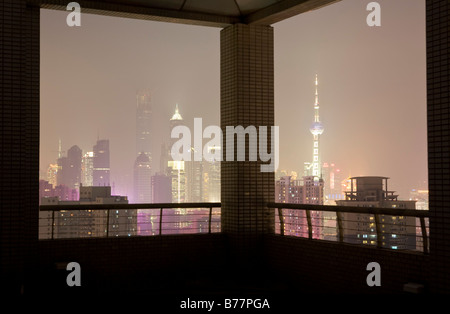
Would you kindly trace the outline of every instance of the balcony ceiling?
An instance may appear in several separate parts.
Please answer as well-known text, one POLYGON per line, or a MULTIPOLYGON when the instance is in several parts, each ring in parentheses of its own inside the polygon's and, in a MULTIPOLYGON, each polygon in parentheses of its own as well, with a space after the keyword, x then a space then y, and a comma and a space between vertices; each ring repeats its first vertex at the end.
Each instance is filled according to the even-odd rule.
MULTIPOLYGON (((78 0, 82 12, 105 15, 170 22, 218 27, 224 27, 236 23, 269 25, 301 13, 316 9, 341 0, 107 0, 78 0)), ((27 0, 28 4, 40 6, 42 8, 65 10, 69 1, 55 0, 27 0)))

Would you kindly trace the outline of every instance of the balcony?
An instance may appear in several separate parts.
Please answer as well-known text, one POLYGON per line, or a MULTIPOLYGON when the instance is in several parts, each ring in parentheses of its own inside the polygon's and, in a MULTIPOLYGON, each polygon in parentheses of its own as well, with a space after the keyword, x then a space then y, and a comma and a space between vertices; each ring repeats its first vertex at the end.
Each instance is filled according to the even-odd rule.
POLYGON ((221 203, 179 203, 175 204, 140 204, 40 206, 40 239, 39 243, 41 276, 47 278, 48 288, 54 293, 72 292, 76 290, 65 285, 66 265, 74 260, 82 266, 84 282, 78 291, 102 294, 117 291, 146 295, 151 293, 163 296, 183 295, 194 296, 199 294, 214 297, 238 292, 242 295, 268 295, 272 297, 291 292, 325 292, 333 290, 333 285, 341 285, 342 291, 359 292, 361 288, 373 293, 365 282, 367 261, 376 261, 382 265, 384 282, 380 290, 399 293, 403 293, 403 285, 414 279, 424 284, 427 274, 426 264, 429 256, 428 231, 428 211, 412 210, 393 208, 372 208, 275 203, 267 203, 267 207, 274 211, 275 233, 265 235, 260 253, 247 263, 242 260, 236 261, 227 235, 221 231, 221 203), (417 266, 406 271, 402 269, 402 259, 417 266), (361 269, 355 269, 349 260, 361 260, 361 269), (133 221, 138 228, 130 228, 128 220, 133 221), (344 278, 349 286, 335 281, 344 278), (311 257, 319 251, 323 258, 311 257), (84 233, 73 233, 74 229, 84 230, 84 233), (261 271, 265 271, 265 276, 260 276, 261 271))

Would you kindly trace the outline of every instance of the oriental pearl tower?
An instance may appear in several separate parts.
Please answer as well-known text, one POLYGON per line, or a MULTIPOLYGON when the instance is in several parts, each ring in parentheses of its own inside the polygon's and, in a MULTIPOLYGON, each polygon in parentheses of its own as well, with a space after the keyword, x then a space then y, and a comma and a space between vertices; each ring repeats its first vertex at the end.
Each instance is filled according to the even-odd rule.
POLYGON ((314 121, 310 127, 310 131, 313 136, 313 159, 309 169, 310 175, 314 176, 314 180, 318 180, 322 178, 322 172, 320 156, 320 150, 319 139, 321 134, 323 133, 324 129, 323 125, 319 118, 319 111, 318 88, 318 79, 316 73, 315 84, 315 92, 314 117, 314 121))

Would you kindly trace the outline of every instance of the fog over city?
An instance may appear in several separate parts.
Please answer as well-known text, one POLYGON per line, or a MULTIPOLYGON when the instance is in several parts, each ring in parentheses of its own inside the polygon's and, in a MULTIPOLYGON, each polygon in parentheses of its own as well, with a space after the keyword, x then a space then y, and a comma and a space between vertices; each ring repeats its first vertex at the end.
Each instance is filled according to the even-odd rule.
MULTIPOLYGON (((280 130, 279 169, 302 174, 304 163, 312 159, 312 136, 308 129, 314 118, 314 81, 317 73, 321 121, 325 127, 321 142, 322 161, 336 164, 346 176, 390 176, 390 188, 399 192, 401 199, 407 199, 412 188, 427 188, 426 74, 425 45, 425 5, 423 0, 379 0, 381 7, 381 27, 369 27, 366 23, 368 1, 345 0, 325 8, 296 16, 273 25, 275 44, 275 123, 280 130)), ((57 161, 59 139, 64 151, 77 144, 84 152, 91 151, 98 139, 109 139, 111 155, 111 179, 115 194, 128 195, 132 194, 133 166, 137 156, 135 151, 136 91, 145 88, 151 90, 153 145, 153 171, 159 171, 160 146, 170 136, 169 123, 177 103, 185 124, 192 127, 195 117, 203 118, 203 127, 220 124, 220 28, 192 26, 81 14, 81 27, 67 27, 66 20, 68 12, 41 10, 41 96, 40 171, 44 174, 49 164, 57 161)))

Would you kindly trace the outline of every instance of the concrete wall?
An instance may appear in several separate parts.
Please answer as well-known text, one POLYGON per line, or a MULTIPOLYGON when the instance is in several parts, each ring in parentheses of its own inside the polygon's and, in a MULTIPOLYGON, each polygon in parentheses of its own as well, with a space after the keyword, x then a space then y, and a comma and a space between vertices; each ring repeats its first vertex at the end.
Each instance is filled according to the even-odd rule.
POLYGON ((420 253, 406 253, 398 251, 375 248, 317 240, 312 240, 294 237, 273 235, 265 237, 265 249, 269 264, 272 270, 289 280, 293 287, 300 285, 299 289, 308 288, 310 292, 339 294, 340 293, 362 293, 366 294, 377 293, 403 293, 403 284, 410 282, 421 283, 428 289, 429 285, 429 257, 420 253), (366 271, 367 263, 374 262, 379 263, 381 271, 381 286, 369 287, 365 281, 371 271, 366 271))

